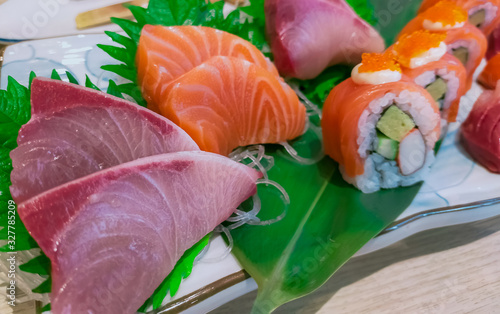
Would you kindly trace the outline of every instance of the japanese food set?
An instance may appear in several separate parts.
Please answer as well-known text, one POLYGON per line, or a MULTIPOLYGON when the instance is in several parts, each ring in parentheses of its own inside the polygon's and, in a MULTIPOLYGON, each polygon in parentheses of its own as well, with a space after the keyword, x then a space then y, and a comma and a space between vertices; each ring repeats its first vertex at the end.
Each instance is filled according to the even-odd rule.
MULTIPOLYGON (((386 49, 383 38, 343 0, 266 0, 265 8, 267 38, 274 58, 273 62, 251 43, 233 34, 206 26, 176 26, 146 25, 142 29, 135 57, 138 87, 147 103, 147 109, 129 101, 74 84, 46 78, 35 78, 31 84, 31 119, 19 131, 16 148, 11 151, 12 166, 10 191, 22 222, 51 262, 52 289, 50 310, 54 313, 135 313, 172 270, 185 251, 225 221, 236 221, 240 204, 256 195, 258 182, 269 184, 265 168, 257 160, 247 165, 237 162, 241 146, 277 144, 290 148, 289 142, 301 137, 311 127, 309 119, 310 103, 287 83, 291 78, 312 79, 334 64, 353 64, 351 76, 333 88, 315 111, 322 109, 321 132, 325 154, 336 162, 344 180, 364 193, 413 185, 424 180, 432 170, 436 149, 451 123, 462 123, 461 140, 468 153, 491 172, 500 174, 500 54, 496 54, 496 29, 500 24, 500 1, 424 1, 418 15, 402 30, 393 44, 386 49), (471 87, 478 67, 488 51, 488 64, 477 80, 486 88, 465 121, 460 121, 461 99, 471 87)), ((298 164, 309 161, 292 153, 298 164)))

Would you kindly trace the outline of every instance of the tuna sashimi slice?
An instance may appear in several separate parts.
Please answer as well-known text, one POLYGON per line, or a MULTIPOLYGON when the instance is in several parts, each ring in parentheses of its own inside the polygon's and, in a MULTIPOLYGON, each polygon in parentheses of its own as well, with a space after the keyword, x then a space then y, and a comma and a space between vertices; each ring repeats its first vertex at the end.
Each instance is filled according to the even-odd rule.
POLYGON ((156 111, 161 100, 162 92, 169 83, 214 56, 228 56, 240 58, 256 64, 268 70, 273 74, 278 75, 276 68, 256 47, 249 42, 235 35, 209 27, 195 26, 175 26, 167 27, 161 26, 145 25, 141 33, 136 59, 139 83, 144 96, 148 103, 149 108, 156 111))
POLYGON ((266 22, 266 30, 275 59, 275 64, 282 75, 305 79, 312 79, 321 73, 328 66, 341 63, 355 64, 361 61, 361 54, 365 52, 382 52, 385 47, 384 41, 377 31, 358 16, 344 0, 266 0, 265 4, 266 22))
POLYGON ((53 281, 51 300, 53 313, 134 313, 152 293, 172 269, 184 252, 231 215, 239 204, 256 192, 256 180, 262 175, 253 169, 218 155, 199 151, 195 152, 180 152, 147 157, 98 172, 43 193, 21 204, 18 209, 20 216, 30 233, 51 260, 53 281))
POLYGON ((273 74, 259 66, 241 59, 229 57, 218 56, 213 58, 180 77, 168 86, 160 106, 160 112, 177 124, 192 137, 202 150, 227 155, 235 148, 253 144, 276 143, 292 139, 301 135, 304 129, 306 118, 306 108, 300 103, 296 94, 289 86, 273 74))
POLYGON ((496 90, 487 90, 483 92, 474 105, 472 110, 467 118, 461 126, 461 142, 469 154, 479 163, 493 173, 500 173, 500 83, 497 81, 496 90))
POLYGON ((18 204, 38 194, 70 181, 106 168, 147 156, 180 151, 198 150, 197 145, 183 130, 167 119, 147 109, 127 101, 87 88, 64 82, 42 78, 38 78, 33 81, 31 98, 32 106, 32 118, 19 132, 18 147, 11 152, 13 164, 11 193, 14 199, 18 204))

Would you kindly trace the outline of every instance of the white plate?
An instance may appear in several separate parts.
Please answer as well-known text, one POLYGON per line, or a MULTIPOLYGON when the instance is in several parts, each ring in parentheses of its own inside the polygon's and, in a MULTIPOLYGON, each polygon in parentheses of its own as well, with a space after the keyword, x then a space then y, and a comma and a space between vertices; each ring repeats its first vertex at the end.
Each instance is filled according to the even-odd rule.
MULTIPOLYGON (((369 242, 357 255, 365 254, 382 248, 420 231, 440 227, 486 219, 500 214, 500 199, 484 201, 500 197, 500 176, 490 173, 480 166, 474 163, 458 144, 458 125, 454 124, 445 138, 432 172, 417 196, 410 206, 386 232, 369 242)), ((38 76, 49 76, 53 68, 64 78, 65 71, 71 72, 80 82, 84 82, 86 73, 101 88, 106 88, 109 79, 117 79, 113 74, 101 70, 100 66, 117 62, 96 47, 97 43, 106 44, 111 42, 106 35, 80 35, 76 36, 25 42, 12 45, 5 50, 0 79, 0 88, 5 89, 7 82, 7 76, 12 76, 22 84, 28 84, 29 71, 35 71, 38 76)), ((196 264, 190 277, 184 280, 174 300, 166 299, 167 308, 173 311, 184 309, 189 313, 206 312, 257 288, 255 281, 246 278, 239 264, 231 254, 227 255, 225 243, 218 237, 212 240, 207 254, 196 264)), ((469 110, 482 90, 476 85, 462 100, 465 111, 469 110)), ((41 282, 42 278, 28 274, 21 288, 31 297, 41 298, 40 295, 30 295, 28 287, 41 282)), ((26 253, 25 259, 29 259, 32 253, 26 253)))
POLYGON ((78 34, 103 32, 105 30, 111 30, 115 31, 120 29, 117 25, 111 24, 83 30, 78 30, 76 27, 75 17, 80 13, 119 3, 125 2, 125 0, 21 0, 8 0, 0 6, 0 41, 10 41, 46 38, 78 34))

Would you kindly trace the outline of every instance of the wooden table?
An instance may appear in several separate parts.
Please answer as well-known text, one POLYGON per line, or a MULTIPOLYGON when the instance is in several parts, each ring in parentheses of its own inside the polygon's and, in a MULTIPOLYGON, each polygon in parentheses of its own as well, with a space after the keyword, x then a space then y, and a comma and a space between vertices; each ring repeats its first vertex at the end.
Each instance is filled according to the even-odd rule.
MULTIPOLYGON (((311 295, 282 306, 274 313, 456 313, 500 313, 500 217, 469 224, 437 229, 420 233, 382 250, 351 260, 342 268, 322 287, 311 295)), ((235 313, 249 313, 257 293, 253 292, 229 303, 212 312, 212 314, 235 313)))

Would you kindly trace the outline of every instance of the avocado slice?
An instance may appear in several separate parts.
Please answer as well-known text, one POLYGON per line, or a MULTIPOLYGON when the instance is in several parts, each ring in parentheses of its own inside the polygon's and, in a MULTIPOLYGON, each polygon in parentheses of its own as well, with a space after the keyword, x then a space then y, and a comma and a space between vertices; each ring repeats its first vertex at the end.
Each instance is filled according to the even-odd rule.
POLYGON ((463 65, 466 65, 469 57, 469 52, 467 48, 465 47, 458 47, 460 48, 452 49, 452 53, 457 59, 461 61, 463 65))
POLYGON ((375 151, 379 154, 387 159, 391 160, 395 160, 397 156, 399 148, 399 142, 396 141, 391 139, 380 132, 378 130, 377 133, 378 143, 375 151))
POLYGON ((405 113, 395 105, 391 105, 390 107, 386 109, 377 123, 376 128, 382 133, 391 139, 399 142, 415 127, 415 123, 413 121, 410 116, 405 113))
POLYGON ((468 21, 469 19, 469 23, 479 28, 484 22, 486 17, 486 13, 485 9, 481 9, 470 15, 468 21))
POLYGON ((433 98, 438 104, 439 109, 442 109, 443 103, 447 90, 447 85, 445 81, 442 78, 438 77, 435 81, 426 86, 426 89, 433 98))

